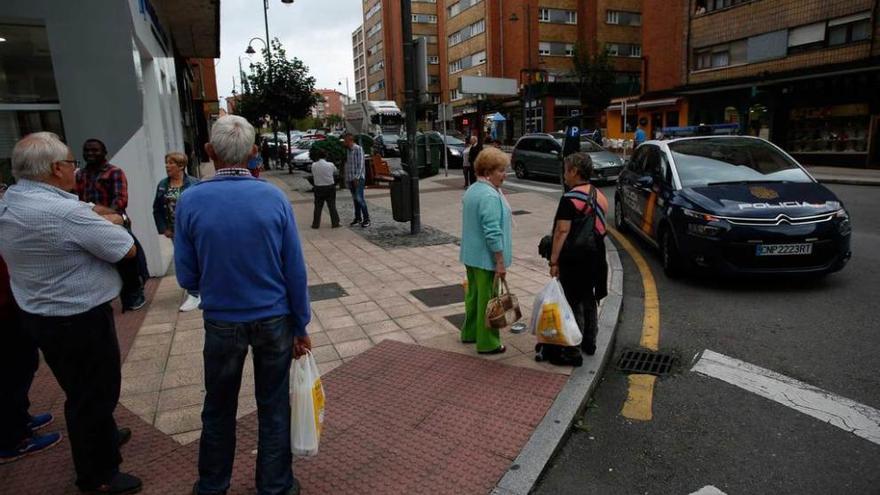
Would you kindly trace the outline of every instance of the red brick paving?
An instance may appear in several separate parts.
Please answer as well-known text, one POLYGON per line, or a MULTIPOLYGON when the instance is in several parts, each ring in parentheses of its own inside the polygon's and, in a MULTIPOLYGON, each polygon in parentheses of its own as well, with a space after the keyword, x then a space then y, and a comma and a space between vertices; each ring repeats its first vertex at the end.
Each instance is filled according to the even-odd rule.
MULTIPOLYGON (((568 378, 564 376, 510 366, 454 353, 387 340, 328 373, 323 379, 327 397, 325 429, 318 457, 295 460, 295 473, 306 494, 368 493, 383 494, 485 494, 491 490, 523 446, 568 378)), ((123 448, 123 469, 143 478, 146 494, 188 494, 196 475, 198 441, 182 446, 120 405, 117 410, 118 424, 133 428, 133 440, 123 448)), ((50 451, 0 467, 0 494, 77 494, 67 440, 50 451)), ((236 462, 230 494, 252 494, 256 443, 256 412, 239 420, 236 462)), ((64 430, 63 394, 46 366, 41 367, 31 391, 33 411, 51 410, 58 419, 52 428, 64 430)), ((117 326, 123 357, 130 347, 147 311, 117 314, 117 326)), ((147 287, 149 301, 157 284, 151 280, 147 287)))

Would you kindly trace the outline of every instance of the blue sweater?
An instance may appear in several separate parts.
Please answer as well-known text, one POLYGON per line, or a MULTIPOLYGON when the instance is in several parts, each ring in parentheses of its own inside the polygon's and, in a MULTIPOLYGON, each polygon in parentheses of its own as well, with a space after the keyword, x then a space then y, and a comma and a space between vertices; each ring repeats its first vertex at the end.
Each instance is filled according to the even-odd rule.
POLYGON ((176 211, 174 244, 176 275, 181 288, 200 291, 205 318, 233 322, 247 322, 287 314, 291 316, 295 336, 305 336, 310 313, 306 268, 293 213, 287 198, 276 186, 249 176, 220 176, 191 186, 181 195, 176 211))

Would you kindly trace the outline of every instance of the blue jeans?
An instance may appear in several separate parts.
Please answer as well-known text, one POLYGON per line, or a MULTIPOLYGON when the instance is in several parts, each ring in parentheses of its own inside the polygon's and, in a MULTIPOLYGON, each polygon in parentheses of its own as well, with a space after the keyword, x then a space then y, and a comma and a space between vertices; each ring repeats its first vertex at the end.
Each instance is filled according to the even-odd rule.
POLYGON ((289 396, 289 377, 294 336, 292 325, 288 315, 244 323, 237 323, 205 319, 204 363, 206 395, 202 415, 203 428, 200 441, 198 494, 223 494, 229 489, 236 444, 236 417, 243 367, 249 345, 253 353, 255 386, 259 425, 256 476, 257 493, 261 495, 287 494, 294 487, 290 434, 291 410, 289 396))
POLYGON ((354 207, 355 219, 364 221, 369 220, 369 215, 364 195, 365 183, 365 178, 360 178, 355 181, 349 182, 348 185, 353 199, 354 207), (356 185, 352 185, 352 182, 356 182, 356 185))

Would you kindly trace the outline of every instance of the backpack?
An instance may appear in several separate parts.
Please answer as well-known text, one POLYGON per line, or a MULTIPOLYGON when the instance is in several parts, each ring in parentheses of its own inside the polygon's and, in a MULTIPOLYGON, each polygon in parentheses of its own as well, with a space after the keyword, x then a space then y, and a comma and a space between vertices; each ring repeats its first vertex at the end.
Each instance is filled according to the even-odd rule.
POLYGON ((573 190, 565 193, 563 197, 584 201, 586 213, 582 210, 583 215, 571 221, 572 225, 559 257, 572 259, 574 261, 592 253, 598 253, 605 236, 596 231, 595 227, 597 218, 605 226, 604 214, 598 206, 596 188, 591 185, 589 196, 580 191, 573 190))

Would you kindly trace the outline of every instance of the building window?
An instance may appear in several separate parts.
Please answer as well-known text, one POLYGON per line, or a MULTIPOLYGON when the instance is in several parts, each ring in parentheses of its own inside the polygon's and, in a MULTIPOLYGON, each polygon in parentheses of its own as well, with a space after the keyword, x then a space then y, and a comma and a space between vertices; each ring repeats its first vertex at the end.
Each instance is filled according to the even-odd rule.
POLYGON ((379 41, 368 49, 368 56, 372 56, 374 55, 383 49, 383 42, 379 41))
POLYGON ((565 55, 569 57, 574 57, 574 52, 575 46, 576 45, 568 43, 570 44, 565 44, 565 55))
POLYGON ((789 54, 825 46, 826 22, 821 22, 793 28, 788 31, 788 52, 789 54))
POLYGON ((641 26, 641 13, 610 10, 606 10, 606 23, 608 24, 628 26, 641 26))
POLYGON ((382 25, 381 21, 371 27, 367 33, 368 38, 374 35, 380 31, 381 31, 382 27, 382 25))
POLYGON ((449 73, 451 74, 456 73, 461 71, 462 69, 461 59, 459 59, 449 63, 449 73))
POLYGON ((435 65, 439 64, 439 56, 434 55, 432 56, 428 56, 427 59, 427 63, 434 65, 435 65))
POLYGON ((414 4, 415 3, 430 3, 435 4, 436 2, 436 0, 412 0, 414 4))
POLYGON ((429 85, 438 85, 440 84, 440 80, 439 76, 433 75, 429 75, 428 82, 429 85))
POLYGON ((828 46, 835 46, 869 39, 871 35, 870 11, 828 21, 828 46))
POLYGON ((450 90, 450 101, 454 101, 462 99, 462 95, 459 89, 452 89, 454 90, 450 90))
POLYGON ((734 42, 716 45, 711 47, 702 48, 695 51, 695 58, 696 70, 724 67, 747 63, 747 40, 739 40, 734 42))
POLYGON ((369 69, 369 74, 372 74, 377 72, 383 69, 384 67, 384 61, 379 61, 379 62, 372 65, 369 69))
POLYGON ((412 23, 437 24, 437 16, 429 14, 412 14, 412 23))
POLYGON ((701 15, 712 11, 724 9, 747 3, 755 0, 697 0, 695 7, 695 15, 701 15))
POLYGON ((617 43, 606 43, 606 49, 608 56, 627 57, 631 57, 636 58, 641 57, 641 46, 637 44, 617 43))
POLYGON ((551 43, 549 42, 539 42, 538 47, 538 51, 539 55, 550 55, 551 51, 550 47, 551 43))
POLYGON ((484 32, 485 30, 485 20, 482 19, 454 33, 448 37, 448 45, 453 46, 484 32))
POLYGON ((385 88, 385 80, 381 80, 376 83, 370 86, 369 90, 370 94, 376 92, 385 88))
POLYGON ((448 18, 452 18, 474 5, 478 3, 483 0, 461 0, 453 4, 447 8, 448 18))
POLYGON ((376 14, 380 11, 381 11, 382 5, 382 4, 381 0, 380 0, 367 11, 364 15, 364 19, 367 20, 374 16, 376 14))
POLYGON ((538 21, 544 23, 577 24, 577 12, 573 10, 569 10, 545 8, 538 8, 538 21))
POLYGON ((486 51, 480 51, 463 57, 450 63, 449 64, 449 73, 451 74, 482 64, 486 62, 486 51))

